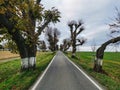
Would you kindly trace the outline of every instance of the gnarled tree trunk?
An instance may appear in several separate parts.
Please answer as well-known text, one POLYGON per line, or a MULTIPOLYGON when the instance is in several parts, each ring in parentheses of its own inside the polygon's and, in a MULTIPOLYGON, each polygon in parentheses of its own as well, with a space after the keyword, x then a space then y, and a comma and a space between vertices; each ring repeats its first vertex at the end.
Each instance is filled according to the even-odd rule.
POLYGON ((72 45, 72 58, 76 57, 75 56, 76 50, 76 38, 75 41, 73 39, 72 42, 73 40, 72 45))
POLYGON ((26 56, 21 58, 21 68, 22 70, 31 69, 35 69, 36 65, 36 46, 34 45, 31 47, 27 48, 27 52, 26 50, 27 55, 26 56))
POLYGON ((32 43, 28 44, 26 44, 25 40, 22 36, 19 30, 18 29, 14 29, 15 31, 14 32, 12 31, 14 27, 14 26, 5 16, 0 14, 0 22, 6 27, 8 32, 12 37, 12 39, 16 44, 18 48, 20 54, 21 60, 21 69, 24 70, 31 68, 33 68, 34 70, 36 63, 36 45, 32 43))
POLYGON ((35 69, 36 63, 36 53, 37 49, 36 45, 32 43, 30 44, 26 44, 25 40, 16 29, 16 34, 12 35, 12 39, 14 40, 18 48, 20 54, 21 60, 21 70, 34 69, 35 69))
POLYGON ((98 72, 102 72, 102 67, 104 54, 104 50, 106 49, 107 45, 112 44, 110 43, 115 43, 119 41, 120 41, 120 37, 115 37, 117 38, 114 38, 110 40, 109 40, 101 45, 102 46, 98 48, 96 52, 96 57, 94 61, 94 69, 93 67, 94 71, 98 72))

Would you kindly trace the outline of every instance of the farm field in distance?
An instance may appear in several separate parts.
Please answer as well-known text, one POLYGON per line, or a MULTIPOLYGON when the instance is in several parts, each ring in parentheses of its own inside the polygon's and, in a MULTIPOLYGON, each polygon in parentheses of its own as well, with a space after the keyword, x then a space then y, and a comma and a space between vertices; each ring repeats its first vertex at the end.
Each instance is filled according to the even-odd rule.
POLYGON ((97 73, 92 70, 93 66, 94 59, 93 54, 95 53, 89 52, 77 52, 76 55, 78 59, 75 59, 71 58, 71 53, 69 52, 70 53, 66 54, 70 59, 78 65, 79 65, 91 75, 99 82, 103 85, 107 87, 108 89, 109 90, 120 90, 120 52, 105 52, 104 58, 103 61, 103 70, 104 70, 106 74, 97 73))
POLYGON ((0 60, 8 59, 13 58, 19 57, 19 54, 14 54, 9 51, 0 51, 0 60))

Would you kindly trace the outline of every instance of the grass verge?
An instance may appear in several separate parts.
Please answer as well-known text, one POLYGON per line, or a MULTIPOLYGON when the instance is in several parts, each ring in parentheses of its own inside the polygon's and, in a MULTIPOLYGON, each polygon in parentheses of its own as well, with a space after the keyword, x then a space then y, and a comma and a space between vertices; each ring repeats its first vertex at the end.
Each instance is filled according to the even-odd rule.
POLYGON ((105 54, 103 64, 103 68, 108 75, 103 74, 95 72, 94 72, 92 68, 93 68, 94 59, 93 58, 93 53, 91 52, 77 52, 76 54, 77 58, 71 58, 71 54, 70 52, 66 54, 70 59, 71 60, 78 65, 79 65, 85 70, 98 81, 98 82, 107 87, 108 90, 120 90, 120 53, 109 52, 105 52, 105 54))
POLYGON ((21 66, 19 58, 18 60, 16 60, 3 63, 0 64, 0 90, 26 90, 34 83, 37 78, 44 70, 52 59, 55 54, 54 52, 54 54, 49 52, 45 53, 38 53, 37 58, 37 66, 35 70, 20 72, 20 68, 21 66))

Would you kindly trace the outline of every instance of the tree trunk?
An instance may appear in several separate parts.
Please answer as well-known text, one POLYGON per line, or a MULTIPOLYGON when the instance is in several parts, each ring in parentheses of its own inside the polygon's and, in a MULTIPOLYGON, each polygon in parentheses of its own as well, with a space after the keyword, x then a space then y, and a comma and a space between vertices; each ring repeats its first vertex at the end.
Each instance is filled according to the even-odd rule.
POLYGON ((75 56, 76 50, 76 46, 73 42, 72 49, 72 58, 76 57, 75 56))
POLYGON ((120 37, 115 37, 117 38, 114 38, 110 40, 109 40, 101 45, 102 46, 98 48, 96 52, 96 57, 94 61, 94 68, 93 66, 94 71, 98 72, 102 72, 103 70, 102 71, 102 66, 104 54, 104 50, 106 49, 107 45, 112 44, 110 43, 115 43, 119 41, 120 41, 120 37))
POLYGON ((36 47, 34 44, 33 46, 29 47, 29 45, 26 53, 28 53, 28 55, 26 57, 22 58, 21 63, 21 69, 24 70, 35 69, 36 65, 36 50, 37 52, 36 47))
MULTIPOLYGON (((34 43, 32 42, 27 45, 24 38, 20 32, 17 28, 14 28, 14 26, 15 24, 8 19, 10 18, 4 15, 0 14, 0 21, 7 29, 8 33, 12 36, 12 40, 15 41, 16 44, 18 48, 20 54, 21 60, 21 69, 23 70, 30 69, 30 68, 34 69, 36 65, 36 48, 37 50, 36 45, 32 44, 34 43)), ((35 28, 35 19, 31 17, 32 24, 34 25, 35 28)), ((31 37, 33 35, 34 38, 35 30, 30 30, 34 32, 30 33, 32 34, 31 37)), ((40 0, 37 1, 40 2, 40 0)), ((30 14, 31 16, 31 13, 30 14)))
POLYGON ((25 57, 27 58, 22 58, 21 61, 21 69, 22 71, 31 69, 35 69, 36 65, 36 57, 25 57))
POLYGON ((31 69, 35 69, 36 63, 36 49, 37 51, 36 44, 35 46, 32 42, 28 44, 24 44, 26 43, 24 38, 22 37, 18 31, 17 29, 14 33, 13 35, 12 33, 12 38, 15 42, 18 48, 20 54, 21 60, 21 69, 22 71, 31 69))
POLYGON ((102 68, 103 60, 98 58, 97 57, 94 61, 94 71, 98 72, 102 72, 102 68))

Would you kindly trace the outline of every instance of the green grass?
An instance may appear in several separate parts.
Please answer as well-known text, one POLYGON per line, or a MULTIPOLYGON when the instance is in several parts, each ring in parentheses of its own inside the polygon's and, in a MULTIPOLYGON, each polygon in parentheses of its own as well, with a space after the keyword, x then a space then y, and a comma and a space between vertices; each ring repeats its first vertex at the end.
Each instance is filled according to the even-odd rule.
POLYGON ((0 64, 0 90, 26 90, 34 83, 37 78, 43 71, 47 66, 52 59, 55 54, 48 52, 46 53, 39 53, 37 56, 37 66, 35 70, 20 72, 20 66, 21 68, 20 60, 11 61, 3 63, 0 64))
POLYGON ((120 53, 110 52, 105 52, 105 54, 103 62, 103 68, 108 75, 103 74, 94 72, 93 69, 93 65, 94 61, 93 54, 92 52, 77 52, 76 55, 78 59, 75 59, 71 58, 71 53, 69 52, 70 53, 66 54, 70 59, 78 65, 79 65, 83 68, 92 76, 99 82, 103 85, 107 87, 108 90, 120 90, 120 53))

